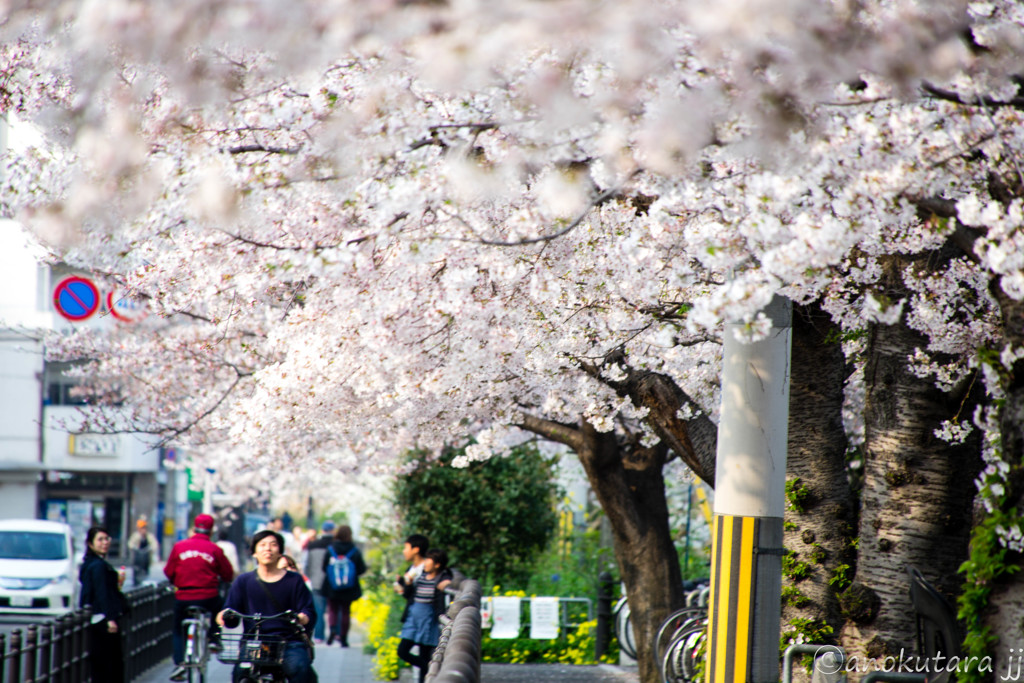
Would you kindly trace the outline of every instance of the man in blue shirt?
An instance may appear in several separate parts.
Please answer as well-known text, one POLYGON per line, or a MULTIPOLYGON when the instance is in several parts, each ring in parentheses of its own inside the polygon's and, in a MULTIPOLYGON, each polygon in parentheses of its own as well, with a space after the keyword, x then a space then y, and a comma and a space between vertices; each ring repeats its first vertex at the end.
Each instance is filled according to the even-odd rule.
MULTIPOLYGON (((314 622, 316 615, 311 594, 301 574, 279 568, 278 564, 284 550, 284 540, 276 531, 262 530, 254 535, 250 549, 257 564, 256 570, 239 575, 232 584, 225 602, 225 610, 217 614, 217 621, 223 626, 225 612, 230 609, 243 614, 276 614, 289 610, 296 612, 299 623, 304 627, 314 622)), ((313 670, 308 638, 284 619, 271 619, 260 623, 260 632, 265 635, 283 637, 287 642, 282 668, 289 683, 314 683, 317 679, 313 670)))

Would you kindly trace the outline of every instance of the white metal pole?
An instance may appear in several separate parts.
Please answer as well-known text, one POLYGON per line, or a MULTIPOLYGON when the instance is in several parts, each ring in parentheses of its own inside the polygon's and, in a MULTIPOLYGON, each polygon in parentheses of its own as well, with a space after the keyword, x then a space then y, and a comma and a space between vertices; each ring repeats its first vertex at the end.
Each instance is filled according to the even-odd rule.
POLYGON ((709 683, 766 683, 778 681, 782 543, 788 422, 791 333, 791 301, 777 295, 763 312, 773 321, 770 333, 765 339, 747 344, 737 338, 738 323, 726 325, 723 354, 722 405, 719 428, 714 505, 714 540, 708 658, 709 683))

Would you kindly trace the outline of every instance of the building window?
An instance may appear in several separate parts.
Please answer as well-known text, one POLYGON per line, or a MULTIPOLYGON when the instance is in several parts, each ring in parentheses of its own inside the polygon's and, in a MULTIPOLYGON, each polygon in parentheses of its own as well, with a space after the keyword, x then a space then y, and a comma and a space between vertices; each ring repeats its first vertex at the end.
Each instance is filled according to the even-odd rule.
POLYGON ((84 405, 88 403, 84 396, 76 389, 79 384, 78 379, 65 376, 66 371, 72 368, 77 364, 70 362, 47 362, 44 371, 44 380, 46 391, 44 398, 44 405, 63 406, 71 406, 84 405))

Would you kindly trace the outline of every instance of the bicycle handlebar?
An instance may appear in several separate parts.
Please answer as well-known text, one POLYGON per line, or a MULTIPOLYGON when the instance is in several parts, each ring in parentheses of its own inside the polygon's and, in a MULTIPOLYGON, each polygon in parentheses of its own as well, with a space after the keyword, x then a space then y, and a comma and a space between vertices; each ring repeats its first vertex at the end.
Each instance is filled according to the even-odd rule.
POLYGON ((226 616, 230 614, 243 619, 252 619, 262 621, 273 619, 288 619, 292 618, 297 619, 298 612, 291 610, 286 610, 277 614, 265 615, 257 613, 255 614, 247 614, 241 613, 233 609, 229 608, 224 610, 226 616))
POLYGON ((293 610, 288 610, 275 614, 268 615, 258 614, 244 614, 230 608, 224 610, 223 615, 224 624, 230 628, 235 627, 242 619, 251 620, 258 625, 262 622, 270 620, 277 619, 285 621, 299 629, 303 628, 298 618, 299 613, 293 610))

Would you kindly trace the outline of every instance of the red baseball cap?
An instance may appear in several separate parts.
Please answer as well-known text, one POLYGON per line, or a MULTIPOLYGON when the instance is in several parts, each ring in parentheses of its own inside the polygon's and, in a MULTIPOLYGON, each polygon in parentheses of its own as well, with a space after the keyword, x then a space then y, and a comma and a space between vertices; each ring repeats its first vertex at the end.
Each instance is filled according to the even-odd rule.
POLYGON ((204 513, 196 516, 194 522, 194 529, 198 532, 211 532, 214 526, 214 518, 210 515, 204 513))

